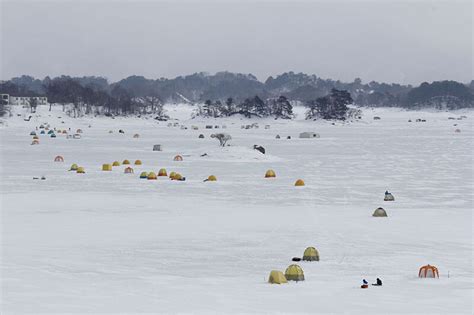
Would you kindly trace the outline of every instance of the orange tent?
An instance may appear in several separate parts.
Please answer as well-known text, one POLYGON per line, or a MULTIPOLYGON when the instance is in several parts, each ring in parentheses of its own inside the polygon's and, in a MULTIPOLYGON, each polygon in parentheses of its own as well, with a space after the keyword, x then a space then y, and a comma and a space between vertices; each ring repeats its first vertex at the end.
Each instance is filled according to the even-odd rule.
POLYGON ((417 275, 421 278, 439 278, 439 273, 437 267, 429 265, 422 266, 419 270, 419 275, 417 275))
POLYGON ((176 161, 183 161, 183 157, 180 155, 176 155, 173 160, 176 161))
POLYGON ((64 162, 64 158, 61 156, 56 156, 54 160, 56 162, 64 162))

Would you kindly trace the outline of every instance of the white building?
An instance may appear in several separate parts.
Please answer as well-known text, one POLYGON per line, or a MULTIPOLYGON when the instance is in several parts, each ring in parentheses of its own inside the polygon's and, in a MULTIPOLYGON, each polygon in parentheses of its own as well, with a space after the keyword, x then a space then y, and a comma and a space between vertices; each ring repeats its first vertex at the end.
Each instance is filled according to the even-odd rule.
POLYGON ((30 105, 30 101, 31 99, 35 99, 37 103, 37 105, 46 105, 48 104, 47 97, 39 96, 40 97, 18 96, 11 96, 7 94, 1 94, 1 99, 9 105, 13 105, 28 106, 30 105))

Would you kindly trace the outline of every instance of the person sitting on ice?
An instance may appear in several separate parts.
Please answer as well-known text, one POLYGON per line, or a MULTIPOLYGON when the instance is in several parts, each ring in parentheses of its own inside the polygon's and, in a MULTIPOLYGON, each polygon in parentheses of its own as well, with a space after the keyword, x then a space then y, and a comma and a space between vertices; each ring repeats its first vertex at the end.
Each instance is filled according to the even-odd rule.
POLYGON ((363 281, 363 285, 362 283, 361 288, 366 289, 364 288, 368 288, 368 283, 364 278, 363 281))
POLYGON ((375 286, 382 286, 382 282, 380 278, 377 278, 376 281, 376 283, 371 285, 375 286))

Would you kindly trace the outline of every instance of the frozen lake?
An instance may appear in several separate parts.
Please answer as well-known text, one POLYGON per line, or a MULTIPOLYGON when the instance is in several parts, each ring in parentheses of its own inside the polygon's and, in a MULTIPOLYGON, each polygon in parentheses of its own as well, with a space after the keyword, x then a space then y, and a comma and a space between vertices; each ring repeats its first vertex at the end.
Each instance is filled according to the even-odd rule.
POLYGON ((472 314, 473 278, 472 262, 473 239, 473 112, 412 112, 393 109, 365 109, 362 121, 345 125, 326 122, 224 119, 220 120, 189 120, 190 108, 180 106, 167 108, 171 117, 178 117, 187 130, 150 119, 68 118, 57 108, 51 113, 42 107, 29 123, 16 116, 6 120, 8 126, 1 128, 1 314, 39 313, 335 313, 385 314, 389 313, 472 314), (271 269, 285 271, 293 256, 301 256, 307 246, 316 246, 322 259, 318 262, 299 262, 307 277, 304 282, 273 285, 266 283, 271 269), (56 128, 83 129, 82 139, 72 140, 60 135, 55 139, 40 135, 40 145, 32 146, 30 132, 45 122, 56 128), (181 182, 160 178, 154 182, 138 178, 141 171, 157 171, 161 168, 180 172, 188 180, 181 182), (219 148, 217 140, 208 137, 214 130, 203 129, 206 124, 225 125, 232 138, 230 147, 219 148), (136 174, 123 174, 124 166, 114 167, 112 172, 101 172, 101 164, 125 160, 142 160, 143 166, 132 166, 136 174), (426 263, 438 266, 440 279, 418 279, 418 268, 426 263), (360 290, 362 278, 374 283, 377 276, 383 280, 384 286, 360 290), (318 139, 297 139, 302 131, 315 131, 322 136, 318 139), (388 218, 375 218, 371 216, 376 207, 386 208, 388 218), (72 162, 84 167, 86 175, 67 171, 72 162), (260 129, 241 130, 241 125, 259 121, 260 129), (383 202, 385 189, 394 193, 395 202, 383 202), (266 147, 265 156, 252 149, 254 143, 266 147), (267 169, 276 170, 276 179, 264 179, 267 169), (163 144, 163 152, 152 152, 153 144, 163 144), (218 182, 203 182, 211 173, 217 177, 218 182), (305 187, 293 187, 299 177, 305 181, 305 187), (63 155, 65 163, 53 162, 55 155, 63 155), (175 154, 182 154, 184 162, 172 161, 175 154), (447 120, 465 114, 467 119, 447 120), (425 123, 414 122, 418 118, 427 119, 425 123), (47 180, 32 180, 45 175, 47 180), (197 139, 202 132, 206 139, 197 139))

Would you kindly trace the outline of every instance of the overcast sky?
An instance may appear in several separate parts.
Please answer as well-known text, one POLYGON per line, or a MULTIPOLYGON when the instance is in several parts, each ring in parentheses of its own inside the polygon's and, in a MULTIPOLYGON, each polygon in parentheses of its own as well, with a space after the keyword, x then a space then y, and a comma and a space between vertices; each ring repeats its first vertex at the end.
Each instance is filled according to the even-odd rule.
POLYGON ((303 72, 323 77, 350 81, 359 76, 365 83, 372 80, 416 84, 421 82, 448 79, 467 82, 473 79, 473 38, 472 23, 473 9, 471 1, 265 1, 200 1, 196 0, 158 1, 51 1, 1 0, 1 79, 27 74, 40 78, 64 74, 76 76, 89 75, 106 76, 111 82, 135 74, 149 78, 172 77, 203 71, 212 73, 226 70, 234 72, 251 73, 263 81, 269 76, 288 71, 303 72))

